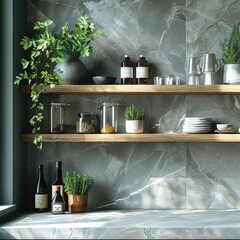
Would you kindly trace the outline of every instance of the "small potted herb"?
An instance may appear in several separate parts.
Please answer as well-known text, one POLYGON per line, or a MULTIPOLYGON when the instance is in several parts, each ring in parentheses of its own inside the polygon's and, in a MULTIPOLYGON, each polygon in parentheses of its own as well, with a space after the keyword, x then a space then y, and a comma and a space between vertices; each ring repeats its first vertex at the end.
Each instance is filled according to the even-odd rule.
POLYGON ((225 38, 224 40, 220 41, 220 47, 222 51, 222 58, 224 65, 224 80, 223 82, 227 84, 240 84, 240 22, 237 24, 235 24, 229 38, 227 39, 225 38))
POLYGON ((94 181, 92 177, 88 175, 79 175, 81 174, 75 172, 69 173, 67 172, 64 178, 63 179, 64 186, 64 190, 68 195, 68 210, 70 213, 77 212, 83 212, 87 211, 87 209, 88 193, 92 186, 94 181))
POLYGON ((144 125, 143 121, 145 114, 143 109, 139 108, 132 104, 132 105, 126 107, 124 114, 124 115, 126 122, 126 132, 129 133, 142 133, 144 130, 144 125))

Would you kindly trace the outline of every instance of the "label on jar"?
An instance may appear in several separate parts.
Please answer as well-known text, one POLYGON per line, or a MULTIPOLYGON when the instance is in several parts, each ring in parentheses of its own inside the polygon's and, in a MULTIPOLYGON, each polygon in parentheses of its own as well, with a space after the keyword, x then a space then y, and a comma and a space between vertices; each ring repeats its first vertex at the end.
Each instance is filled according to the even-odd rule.
POLYGON ((48 208, 48 194, 35 194, 35 208, 37 209, 48 208))
POLYGON ((121 71, 120 76, 122 78, 133 78, 133 68, 131 67, 121 67, 121 71))
POLYGON ((148 78, 148 67, 137 67, 136 70, 136 78, 148 78))

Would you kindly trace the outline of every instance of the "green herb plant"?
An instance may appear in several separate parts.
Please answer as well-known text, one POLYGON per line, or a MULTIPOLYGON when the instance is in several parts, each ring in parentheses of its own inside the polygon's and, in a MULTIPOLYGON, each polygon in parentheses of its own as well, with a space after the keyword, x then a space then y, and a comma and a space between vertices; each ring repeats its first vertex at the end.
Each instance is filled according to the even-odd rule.
POLYGON ((69 173, 67 172, 65 177, 63 178, 64 188, 65 192, 69 195, 87 195, 94 182, 92 177, 88 175, 80 175, 80 174, 75 172, 71 173, 69 173))
POLYGON ((132 104, 132 105, 126 107, 124 114, 125 119, 128 120, 143 120, 143 119, 145 115, 144 110, 140 108, 137 108, 136 106, 132 104))
POLYGON ((222 51, 223 57, 223 63, 226 64, 240 64, 240 22, 237 24, 235 24, 231 33, 229 39, 227 39, 225 38, 224 40, 220 41, 220 47, 222 51))
POLYGON ((54 22, 50 20, 44 21, 38 21, 35 23, 33 28, 36 33, 33 37, 23 36, 23 37, 20 43, 23 48, 27 53, 28 58, 23 58, 21 61, 23 71, 17 75, 14 83, 18 85, 22 82, 31 86, 31 99, 32 103, 31 108, 33 110, 33 114, 29 121, 32 128, 32 134, 39 134, 35 138, 33 142, 40 151, 42 147, 43 136, 39 135, 40 131, 40 126, 44 116, 43 117, 44 106, 40 99, 40 95, 44 92, 47 87, 53 88, 57 85, 61 84, 61 79, 53 65, 60 62, 64 62, 64 60, 69 53, 76 53, 80 56, 87 57, 91 55, 92 51, 92 47, 90 43, 98 38, 102 30, 95 28, 95 24, 90 22, 89 18, 85 12, 83 12, 78 22, 72 30, 69 29, 68 22, 63 26, 59 32, 51 32, 49 27, 54 22))

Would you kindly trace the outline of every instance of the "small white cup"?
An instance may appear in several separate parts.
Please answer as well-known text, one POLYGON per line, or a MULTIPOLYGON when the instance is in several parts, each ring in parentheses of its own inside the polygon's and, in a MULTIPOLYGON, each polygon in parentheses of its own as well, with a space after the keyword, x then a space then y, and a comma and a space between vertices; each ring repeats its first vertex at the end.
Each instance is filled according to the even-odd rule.
POLYGON ((218 130, 223 131, 228 130, 232 130, 233 126, 232 124, 217 124, 216 126, 218 130))

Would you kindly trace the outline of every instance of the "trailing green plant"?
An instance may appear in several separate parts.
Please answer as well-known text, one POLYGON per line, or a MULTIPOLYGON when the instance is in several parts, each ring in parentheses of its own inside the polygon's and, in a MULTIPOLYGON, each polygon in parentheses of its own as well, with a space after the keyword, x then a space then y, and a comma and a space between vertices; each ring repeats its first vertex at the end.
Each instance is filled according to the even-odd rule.
POLYGON ((128 120, 143 120, 143 119, 145 115, 144 110, 140 108, 138 108, 132 104, 132 105, 126 107, 124 114, 125 119, 128 120))
MULTIPOLYGON (((92 51, 92 47, 90 43, 101 35, 101 30, 96 28, 94 24, 89 21, 89 18, 85 12, 83 12, 77 23, 72 30, 69 27, 67 22, 58 32, 51 32, 49 27, 54 22, 50 20, 44 21, 38 21, 35 23, 33 28, 36 33, 33 37, 23 36, 23 37, 20 43, 22 47, 27 53, 28 58, 21 59, 22 69, 23 71, 17 75, 14 83, 18 85, 22 82, 31 86, 31 98, 32 104, 31 109, 34 111, 32 116, 29 121, 32 128, 32 134, 40 134, 40 126, 44 116, 43 117, 44 105, 40 100, 40 96, 45 90, 48 87, 52 88, 62 83, 60 76, 59 77, 60 70, 54 70, 54 66, 56 63, 63 62, 69 52, 76 53, 80 56, 86 57, 91 55, 92 51)), ((40 151, 42 148, 42 143, 43 139, 41 135, 38 135, 33 142, 40 151)))
POLYGON ((80 175, 80 174, 75 172, 69 173, 67 172, 65 177, 63 178, 64 188, 65 192, 69 195, 87 195, 94 182, 92 177, 88 175, 80 175))
POLYGON ((224 40, 220 41, 220 47, 222 51, 223 57, 223 63, 226 64, 240 64, 240 22, 237 24, 235 24, 229 38, 227 39, 225 38, 224 40))

